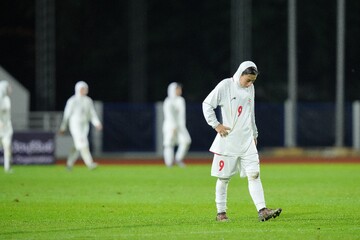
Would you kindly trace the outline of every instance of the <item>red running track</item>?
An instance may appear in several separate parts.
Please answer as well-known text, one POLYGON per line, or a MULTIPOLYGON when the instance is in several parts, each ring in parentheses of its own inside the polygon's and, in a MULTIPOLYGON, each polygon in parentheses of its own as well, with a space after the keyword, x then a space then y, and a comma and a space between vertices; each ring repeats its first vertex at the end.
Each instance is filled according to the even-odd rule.
MULTIPOLYGON (((360 163, 360 156, 358 157, 260 157, 261 164, 321 164, 319 163, 329 164, 360 163)), ((127 165, 160 165, 164 164, 163 159, 159 158, 115 158, 96 158, 93 160, 101 165, 116 165, 120 164, 127 165)), ((210 165, 213 159, 210 158, 186 158, 185 161, 186 164, 206 164, 210 165)), ((55 164, 65 165, 66 159, 57 159, 55 164)), ((80 159, 75 163, 78 165, 84 164, 80 159)))

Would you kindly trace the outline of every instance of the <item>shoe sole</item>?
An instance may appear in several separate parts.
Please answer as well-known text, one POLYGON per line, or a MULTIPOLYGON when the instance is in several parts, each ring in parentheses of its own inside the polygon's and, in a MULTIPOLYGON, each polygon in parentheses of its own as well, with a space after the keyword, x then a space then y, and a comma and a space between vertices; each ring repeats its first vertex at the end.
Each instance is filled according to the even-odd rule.
POLYGON ((222 218, 218 216, 215 218, 216 221, 221 222, 228 222, 229 220, 225 215, 225 218, 222 218))
POLYGON ((276 218, 277 217, 281 214, 282 210, 280 207, 278 210, 273 213, 273 214, 266 217, 267 218, 263 218, 259 221, 262 221, 263 222, 268 220, 272 218, 276 218))

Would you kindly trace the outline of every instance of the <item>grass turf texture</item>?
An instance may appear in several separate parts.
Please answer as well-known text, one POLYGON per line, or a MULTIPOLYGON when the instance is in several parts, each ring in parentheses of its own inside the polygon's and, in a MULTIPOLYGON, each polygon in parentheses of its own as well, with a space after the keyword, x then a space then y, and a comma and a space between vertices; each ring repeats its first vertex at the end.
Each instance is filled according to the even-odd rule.
POLYGON ((94 171, 89 171, 83 166, 76 166, 70 173, 62 166, 15 166, 13 174, 0 173, 0 239, 208 239, 359 239, 360 225, 358 208, 360 192, 360 164, 301 165, 301 164, 270 165, 264 164, 262 168, 262 179, 268 207, 282 207, 283 211, 280 217, 266 222, 258 222, 257 213, 247 190, 247 180, 236 176, 231 180, 228 191, 228 215, 231 221, 226 223, 215 222, 216 213, 214 199, 215 178, 209 176, 210 166, 204 165, 191 165, 184 169, 178 168, 169 169, 158 165, 143 166, 139 165, 113 165, 101 166, 94 171))

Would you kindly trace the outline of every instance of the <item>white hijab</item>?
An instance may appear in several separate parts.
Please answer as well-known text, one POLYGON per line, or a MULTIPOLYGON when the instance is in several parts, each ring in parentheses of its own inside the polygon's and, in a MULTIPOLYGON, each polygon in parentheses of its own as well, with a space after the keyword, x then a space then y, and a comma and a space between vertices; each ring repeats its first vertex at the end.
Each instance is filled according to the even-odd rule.
POLYGON ((240 81, 240 77, 245 70, 250 67, 255 67, 253 68, 257 69, 257 67, 254 62, 250 61, 246 61, 242 62, 237 70, 233 76, 234 81, 238 84, 240 84, 239 79, 240 81))
POLYGON ((170 83, 168 87, 167 92, 169 98, 173 98, 177 96, 176 93, 176 88, 178 87, 178 83, 177 82, 174 82, 170 83))
POLYGON ((88 84, 87 83, 83 81, 80 81, 76 83, 75 88, 75 95, 77 96, 81 96, 80 91, 82 88, 88 88, 88 84))

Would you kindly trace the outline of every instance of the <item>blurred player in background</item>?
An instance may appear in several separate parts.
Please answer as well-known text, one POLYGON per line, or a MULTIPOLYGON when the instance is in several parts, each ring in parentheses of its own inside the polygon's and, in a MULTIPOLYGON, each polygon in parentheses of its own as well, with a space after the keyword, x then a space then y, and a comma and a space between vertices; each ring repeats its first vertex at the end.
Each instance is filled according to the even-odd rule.
POLYGON ((230 178, 239 172, 241 177, 247 177, 249 192, 258 212, 259 221, 264 221, 279 216, 282 210, 281 207, 275 210, 266 208, 264 193, 260 177, 260 171, 258 151, 256 146, 257 142, 258 133, 255 121, 254 103, 255 99, 255 94, 254 83, 258 75, 258 71, 256 65, 250 61, 242 62, 233 77, 222 80, 210 93, 203 102, 203 113, 207 122, 217 133, 216 137, 210 149, 214 154, 211 172, 211 175, 218 178, 216 185, 216 193, 217 221, 228 221, 226 213, 227 205, 227 189, 230 178), (219 122, 214 111, 219 106, 221 109, 222 123, 219 122))
POLYGON ((163 131, 164 159, 166 166, 170 167, 176 164, 181 167, 185 166, 183 160, 188 151, 189 147, 191 143, 191 138, 188 131, 186 127, 186 110, 185 101, 182 95, 182 85, 178 83, 174 82, 169 85, 167 91, 168 95, 165 100, 163 106, 164 118, 163 127, 163 131), (177 146, 176 155, 175 152, 175 146, 177 146))
POLYGON ((97 165, 93 160, 92 156, 90 152, 88 138, 89 130, 89 126, 90 122, 95 126, 97 130, 102 130, 102 125, 96 113, 95 108, 93 102, 91 98, 87 96, 88 92, 88 85, 82 81, 78 81, 75 86, 75 95, 69 98, 66 104, 64 112, 63 120, 60 127, 60 134, 64 134, 68 126, 74 142, 74 147, 70 153, 67 159, 67 168, 71 170, 76 161, 80 154, 82 158, 86 165, 89 169, 93 169, 97 167, 97 165))
POLYGON ((12 151, 11 146, 13 133, 13 129, 11 119, 11 101, 9 95, 11 92, 11 87, 7 80, 1 80, 0 83, 0 138, 1 142, 0 143, 2 146, 4 154, 4 171, 7 173, 12 173, 11 164, 12 151))

